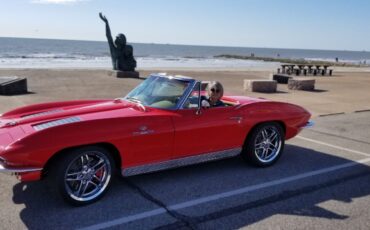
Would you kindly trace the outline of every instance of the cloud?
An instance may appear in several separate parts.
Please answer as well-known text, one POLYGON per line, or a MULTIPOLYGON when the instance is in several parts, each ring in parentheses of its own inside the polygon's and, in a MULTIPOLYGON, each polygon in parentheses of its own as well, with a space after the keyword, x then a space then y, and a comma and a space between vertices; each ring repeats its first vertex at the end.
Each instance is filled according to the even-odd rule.
POLYGON ((31 3, 42 4, 72 4, 85 1, 89 1, 87 0, 32 0, 31 3))

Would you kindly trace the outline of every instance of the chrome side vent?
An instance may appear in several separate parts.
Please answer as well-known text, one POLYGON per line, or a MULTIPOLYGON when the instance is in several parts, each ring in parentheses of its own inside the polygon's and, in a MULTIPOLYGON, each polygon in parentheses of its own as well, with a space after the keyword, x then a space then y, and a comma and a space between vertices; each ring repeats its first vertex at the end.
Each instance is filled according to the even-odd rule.
POLYGON ((64 110, 60 109, 55 109, 57 110, 52 110, 38 113, 26 115, 22 116, 22 118, 28 118, 40 116, 51 114, 58 113, 58 112, 62 112, 64 110))
POLYGON ((0 164, 3 163, 5 163, 6 162, 4 158, 0 157, 0 164))
POLYGON ((62 125, 67 124, 73 123, 81 121, 82 120, 78 117, 69 117, 71 118, 66 118, 52 121, 40 124, 34 125, 33 128, 38 131, 53 127, 62 125))

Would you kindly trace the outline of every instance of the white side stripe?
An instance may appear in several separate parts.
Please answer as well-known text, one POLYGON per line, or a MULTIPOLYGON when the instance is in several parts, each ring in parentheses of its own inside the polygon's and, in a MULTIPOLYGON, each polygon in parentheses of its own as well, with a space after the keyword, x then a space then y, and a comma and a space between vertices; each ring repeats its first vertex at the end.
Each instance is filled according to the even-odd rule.
POLYGON ((125 217, 110 221, 94 225, 87 227, 79 229, 82 230, 94 230, 103 229, 119 225, 133 221, 134 221, 142 219, 149 217, 158 215, 166 213, 166 210, 164 208, 160 208, 149 211, 125 217))
POLYGON ((169 209, 174 209, 174 210, 186 208, 192 206, 197 205, 208 202, 237 195, 262 189, 269 187, 299 180, 309 177, 322 174, 357 165, 361 163, 365 163, 370 161, 370 157, 362 160, 343 164, 331 167, 326 168, 305 173, 294 176, 284 178, 272 181, 243 188, 235 190, 206 197, 197 199, 190 201, 170 206, 169 205, 169 209))
MULTIPOLYGON (((318 175, 327 173, 342 169, 351 167, 369 162, 370 162, 370 158, 350 162, 342 164, 301 174, 272 181, 255 185, 249 186, 239 189, 217 194, 176 204, 174 205, 170 205, 168 208, 172 210, 177 210, 186 208, 209 202, 242 194, 254 191, 295 181, 318 175)), ((85 230, 95 230, 100 229, 107 228, 142 219, 166 213, 166 210, 162 208, 158 208, 153 210, 121 218, 90 226, 82 229, 85 230)))
POLYGON ((365 156, 370 157, 370 154, 354 150, 338 146, 326 143, 319 141, 304 137, 300 136, 296 136, 296 138, 304 140, 318 144, 324 145, 330 147, 341 150, 358 154, 365 156))

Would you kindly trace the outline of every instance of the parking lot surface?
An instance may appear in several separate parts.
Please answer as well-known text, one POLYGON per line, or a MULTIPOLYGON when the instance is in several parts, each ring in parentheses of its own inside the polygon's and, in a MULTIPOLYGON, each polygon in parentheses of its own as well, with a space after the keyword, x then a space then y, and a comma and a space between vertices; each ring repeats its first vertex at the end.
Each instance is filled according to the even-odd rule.
POLYGON ((257 168, 244 163, 240 157, 127 178, 117 178, 109 191, 103 199, 91 205, 77 208, 69 206, 52 194, 44 181, 29 183, 19 183, 14 176, 0 175, 0 221, 2 229, 179 229, 232 229, 244 227, 254 229, 370 229, 370 111, 314 118, 315 127, 305 130, 298 136, 286 142, 284 153, 280 159, 274 166, 266 168, 257 168))

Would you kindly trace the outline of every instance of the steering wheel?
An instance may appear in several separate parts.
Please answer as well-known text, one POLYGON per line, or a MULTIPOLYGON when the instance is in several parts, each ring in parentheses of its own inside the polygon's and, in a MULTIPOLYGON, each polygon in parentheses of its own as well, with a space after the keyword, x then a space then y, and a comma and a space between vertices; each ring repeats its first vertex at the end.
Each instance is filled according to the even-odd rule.
POLYGON ((177 104, 180 100, 181 98, 181 96, 176 96, 178 97, 174 97, 173 102, 173 103, 177 104))

